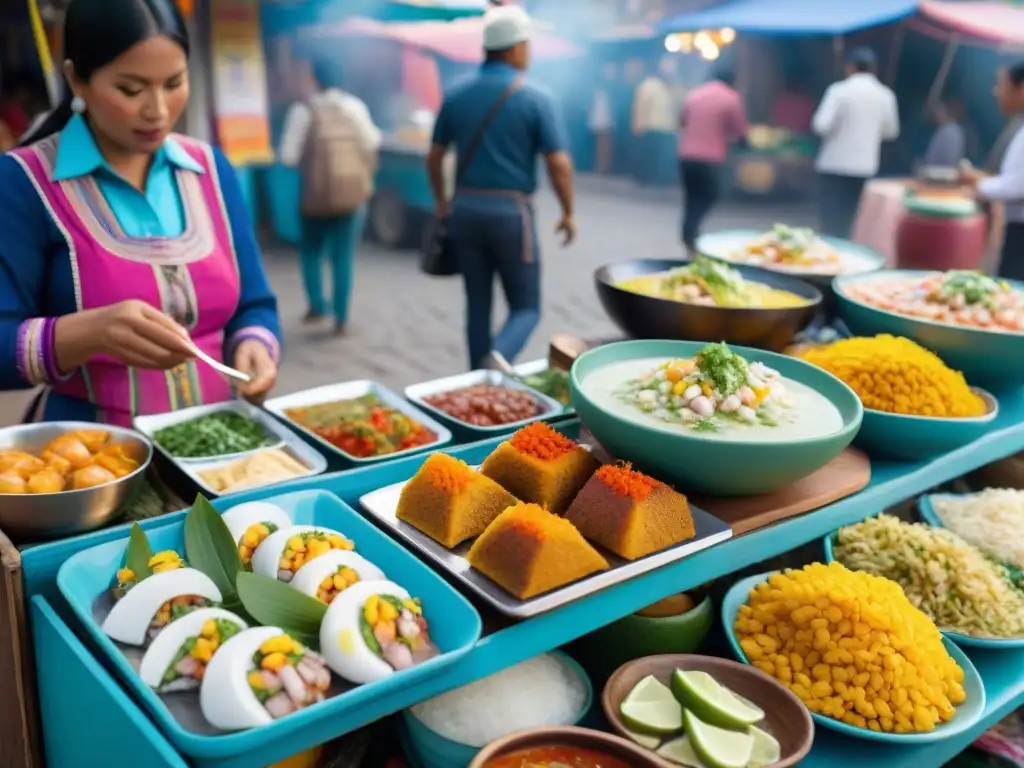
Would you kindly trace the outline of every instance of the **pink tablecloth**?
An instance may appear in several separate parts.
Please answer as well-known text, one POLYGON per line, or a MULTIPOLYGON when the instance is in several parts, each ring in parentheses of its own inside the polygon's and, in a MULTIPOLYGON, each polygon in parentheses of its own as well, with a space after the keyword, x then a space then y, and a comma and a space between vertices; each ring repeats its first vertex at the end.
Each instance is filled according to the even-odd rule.
POLYGON ((896 262, 896 239, 897 229, 904 212, 903 200, 909 181, 902 179, 876 179, 868 182, 865 186, 851 236, 852 240, 872 249, 885 257, 887 266, 894 267, 896 262))

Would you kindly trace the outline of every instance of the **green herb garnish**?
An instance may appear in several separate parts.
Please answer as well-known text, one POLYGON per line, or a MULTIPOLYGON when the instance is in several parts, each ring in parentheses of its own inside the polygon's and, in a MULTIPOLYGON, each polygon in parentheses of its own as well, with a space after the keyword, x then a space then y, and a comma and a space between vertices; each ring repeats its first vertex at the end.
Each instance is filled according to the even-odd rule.
POLYGON ((275 442, 263 426, 233 411, 221 411, 167 427, 159 430, 153 435, 155 442, 172 456, 179 458, 205 458, 244 452, 267 446, 275 442))
POLYGON ((717 432, 720 428, 710 419, 703 419, 693 423, 693 430, 701 432, 717 432))
POLYGON ((749 366, 745 359, 731 350, 723 341, 722 343, 708 345, 696 355, 695 360, 702 375, 714 385, 718 392, 724 396, 728 396, 735 393, 743 386, 747 384, 749 373, 749 366))
POLYGON ((998 282, 978 271, 955 270, 947 273, 942 282, 939 291, 941 298, 947 301, 962 297, 966 304, 981 304, 991 307, 994 303, 994 298, 1000 291, 1000 286, 998 282))

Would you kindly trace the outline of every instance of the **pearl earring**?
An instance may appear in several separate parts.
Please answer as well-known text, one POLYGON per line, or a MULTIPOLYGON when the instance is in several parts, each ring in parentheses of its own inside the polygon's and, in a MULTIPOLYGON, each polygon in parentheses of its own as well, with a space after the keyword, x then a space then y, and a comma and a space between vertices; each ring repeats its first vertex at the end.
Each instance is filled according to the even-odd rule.
POLYGON ((71 109, 74 113, 79 114, 84 114, 86 111, 86 104, 83 98, 79 96, 75 96, 71 102, 71 109))

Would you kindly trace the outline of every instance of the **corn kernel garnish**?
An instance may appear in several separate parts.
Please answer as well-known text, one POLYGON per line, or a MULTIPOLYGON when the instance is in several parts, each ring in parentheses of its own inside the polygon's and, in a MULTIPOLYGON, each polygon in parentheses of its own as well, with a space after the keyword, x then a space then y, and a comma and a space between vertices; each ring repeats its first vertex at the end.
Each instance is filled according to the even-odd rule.
POLYGON ((117 582, 121 585, 134 581, 136 579, 136 575, 130 568, 122 568, 117 571, 116 578, 117 582))
POLYGON ((148 567, 157 573, 183 568, 184 564, 182 559, 178 553, 172 550, 165 550, 155 554, 148 560, 148 567))

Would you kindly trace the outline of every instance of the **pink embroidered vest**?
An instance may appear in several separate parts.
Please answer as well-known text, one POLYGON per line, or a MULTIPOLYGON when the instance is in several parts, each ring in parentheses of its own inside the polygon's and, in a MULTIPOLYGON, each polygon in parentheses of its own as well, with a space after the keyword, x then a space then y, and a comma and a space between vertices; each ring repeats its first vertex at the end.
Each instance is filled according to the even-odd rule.
MULTIPOLYGON (((141 300, 170 315, 187 328, 196 344, 215 359, 223 359, 224 328, 236 312, 240 296, 240 280, 229 221, 220 191, 216 165, 210 146, 179 135, 174 138, 205 170, 202 174, 180 168, 175 172, 187 223, 181 237, 130 238, 125 235, 92 175, 54 183, 51 178, 60 137, 56 136, 15 152, 68 245, 78 311, 97 308, 132 299, 141 300)), ((129 427, 133 416, 166 412, 194 405, 227 400, 231 395, 230 386, 220 375, 201 363, 191 362, 167 372, 132 368, 107 355, 96 357, 53 387, 55 392, 95 404, 100 421, 129 427)))

